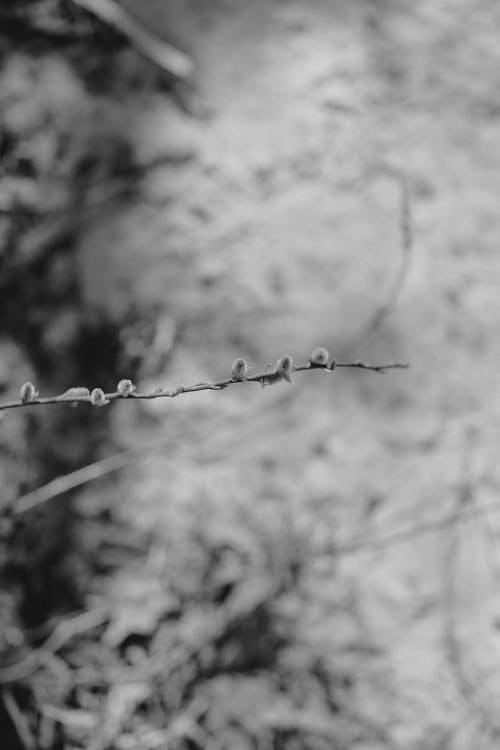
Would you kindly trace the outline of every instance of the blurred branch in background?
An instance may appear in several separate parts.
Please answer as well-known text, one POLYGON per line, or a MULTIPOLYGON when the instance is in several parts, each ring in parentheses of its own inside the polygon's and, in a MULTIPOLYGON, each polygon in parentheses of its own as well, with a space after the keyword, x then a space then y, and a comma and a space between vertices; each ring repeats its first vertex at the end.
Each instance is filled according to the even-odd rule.
POLYGON ((400 196, 399 215, 400 237, 400 258, 395 276, 391 284, 385 300, 379 305, 372 315, 366 327, 364 336, 369 337, 379 329, 394 309, 405 283, 411 265, 413 249, 413 225, 411 195, 408 175, 402 170, 394 167, 383 165, 380 169, 395 180, 399 188, 400 196))
POLYGON ((455 500, 455 508, 450 516, 449 531, 446 543, 443 567, 443 581, 442 614, 444 651, 449 669, 454 679, 459 692, 473 720, 479 728, 477 739, 479 743, 481 734, 485 736, 497 746, 500 739, 500 724, 497 720, 495 708, 496 699, 491 696, 492 706, 488 707, 487 681, 473 663, 474 651, 470 646, 474 638, 467 642, 467 636, 462 634, 462 619, 460 615, 461 602, 459 592, 460 577, 459 566, 461 544, 457 522, 465 516, 472 520, 477 520, 488 515, 490 510, 499 510, 494 506, 478 508, 476 502, 477 483, 473 478, 473 466, 477 456, 479 432, 469 427, 464 430, 460 481, 457 488, 455 500))
MULTIPOLYGON (((52 481, 18 498, 12 505, 12 512, 16 515, 24 514, 41 504, 60 496, 73 489, 99 479, 109 474, 129 467, 133 464, 152 457, 161 445, 161 441, 155 440, 137 447, 125 450, 91 463, 65 475, 58 477, 52 481)), ((476 520, 481 517, 487 518, 500 512, 500 501, 491 503, 479 509, 467 507, 437 516, 374 536, 354 537, 351 541, 337 542, 324 549, 323 553, 338 556, 350 555, 365 550, 378 550, 405 543, 424 535, 435 533, 451 528, 458 524, 476 520)), ((224 450, 224 446, 218 445, 217 450, 224 450)))
MULTIPOLYGON (((129 43, 147 58, 170 76, 181 81, 190 82, 195 72, 194 63, 190 56, 145 27, 118 3, 113 0, 69 0, 78 8, 92 15, 127 39, 129 43)), ((27 10, 15 2, 7 9, 0 9, 1 33, 12 39, 18 38, 32 42, 38 40, 53 44, 70 44, 82 39, 82 36, 92 33, 79 18, 70 26, 54 12, 55 4, 47 0, 43 2, 34 2, 27 10)))
POLYGON ((72 0, 77 6, 95 15, 103 22, 110 25, 116 30, 122 34, 142 53, 167 73, 179 79, 186 81, 191 79, 195 70, 193 61, 189 56, 148 30, 134 18, 114 0, 72 0))
POLYGON ((30 729, 28 720, 25 714, 20 710, 13 693, 10 687, 4 686, 2 690, 2 699, 5 709, 8 714, 20 740, 23 746, 24 750, 36 750, 36 741, 30 729))

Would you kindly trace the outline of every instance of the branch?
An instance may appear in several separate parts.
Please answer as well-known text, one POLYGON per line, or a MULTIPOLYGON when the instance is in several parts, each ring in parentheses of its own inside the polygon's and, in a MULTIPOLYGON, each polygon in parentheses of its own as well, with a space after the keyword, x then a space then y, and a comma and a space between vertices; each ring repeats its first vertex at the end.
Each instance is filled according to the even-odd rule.
POLYGON ((13 511, 16 515, 24 513, 51 499, 94 480, 125 467, 130 464, 135 453, 147 451, 146 446, 140 446, 140 448, 127 450, 99 460, 85 466, 68 474, 59 476, 46 484, 18 498, 13 507, 13 511))
POLYGON ((458 512, 454 510, 448 513, 416 523, 373 536, 367 536, 354 539, 350 541, 330 544, 326 545, 324 553, 341 556, 355 554, 364 550, 370 551, 384 549, 414 540, 419 537, 453 528, 463 523, 475 520, 479 516, 485 516, 500 513, 500 503, 495 502, 483 507, 480 511, 473 509, 464 509, 458 512))
POLYGON ((88 403, 98 408, 118 399, 148 400, 160 398, 174 398, 181 394, 209 390, 222 390, 232 385, 244 383, 257 383, 264 387, 284 381, 292 383, 291 373, 322 369, 325 372, 332 372, 338 368, 356 368, 384 374, 388 369, 403 369, 408 367, 408 363, 401 362, 373 365, 362 361, 344 362, 329 361, 328 352, 320 346, 312 354, 307 364, 295 366, 289 355, 281 356, 273 369, 269 364, 262 372, 248 376, 248 366, 244 359, 237 359, 232 366, 231 377, 215 381, 203 381, 188 385, 181 385, 173 389, 167 389, 159 386, 148 392, 138 392, 135 385, 129 380, 120 380, 115 391, 106 393, 100 388, 95 388, 91 391, 85 387, 71 387, 61 395, 41 397, 33 384, 28 382, 21 387, 20 399, 0 404, 0 411, 4 411, 29 406, 38 406, 52 404, 68 404, 76 406, 80 403, 88 403))
POLYGON ((76 5, 88 12, 96 16, 104 23, 111 26, 125 37, 144 55, 169 74, 181 80, 190 80, 194 74, 195 66, 190 56, 173 46, 151 31, 147 29, 114 0, 72 0, 76 5))
POLYGON ((14 727, 21 745, 24 750, 36 750, 35 740, 31 732, 27 718, 23 713, 17 703, 13 693, 10 688, 5 687, 2 692, 2 699, 5 710, 9 717, 14 727))
MULTIPOLYGON (((457 686, 466 704, 477 721, 482 733, 488 735, 492 746, 497 746, 500 738, 500 724, 495 717, 495 712, 487 709, 484 691, 484 676, 477 668, 473 670, 467 660, 472 640, 467 644, 460 636, 461 617, 459 611, 459 593, 460 573, 458 569, 460 548, 460 539, 455 526, 450 536, 444 564, 443 599, 443 623, 444 649, 450 671, 454 675, 457 686)), ((476 506, 476 485, 472 480, 472 468, 477 452, 477 433, 468 427, 464 435, 461 481, 458 485, 455 503, 455 514, 459 516, 466 511, 474 518, 478 518, 482 513, 476 506)))
POLYGON ((365 336, 370 336, 380 328, 392 311, 397 302, 409 271, 411 263, 413 247, 413 229, 411 195, 407 176, 402 172, 394 168, 385 168, 385 171, 397 180, 400 190, 400 230, 401 256, 399 265, 385 301, 376 309, 366 327, 365 336))

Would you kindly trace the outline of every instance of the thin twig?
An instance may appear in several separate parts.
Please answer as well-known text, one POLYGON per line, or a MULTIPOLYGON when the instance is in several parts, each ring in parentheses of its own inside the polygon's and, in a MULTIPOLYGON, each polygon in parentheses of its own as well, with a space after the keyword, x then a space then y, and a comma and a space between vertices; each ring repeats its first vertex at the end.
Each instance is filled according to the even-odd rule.
MULTIPOLYGON (((83 466, 73 471, 55 478, 49 482, 17 498, 12 504, 12 511, 14 515, 23 514, 44 503, 51 500, 87 483, 101 478, 111 473, 130 466, 134 463, 157 455, 163 444, 169 443, 170 439, 155 438, 83 466)), ((219 417, 215 422, 211 421, 211 433, 220 436, 216 441, 213 436, 210 441, 211 449, 218 448, 224 450, 224 439, 220 440, 221 431, 227 422, 226 417, 219 417)), ((239 431, 239 439, 248 440, 248 429, 239 431)), ((176 446, 175 455, 175 460, 178 461, 180 452, 179 446, 176 446)), ((266 416, 275 419, 266 408, 266 416)), ((230 441, 234 446, 234 435, 230 441)))
MULTIPOLYGON (((267 369, 260 373, 239 378, 232 377, 214 381, 202 381, 186 386, 182 385, 170 390, 158 387, 148 392, 134 392, 123 393, 118 390, 107 393, 102 393, 103 399, 99 404, 95 403, 90 393, 82 394, 66 392, 57 396, 41 397, 36 394, 29 398, 23 398, 0 404, 0 411, 18 408, 54 404, 70 404, 87 403, 101 406, 108 402, 119 399, 149 400, 160 398, 174 398, 182 394, 210 390, 223 390, 229 386, 244 383, 255 383, 263 385, 270 385, 286 379, 275 370, 267 369)), ((382 374, 391 369, 404 369, 409 367, 408 363, 399 362, 375 365, 360 361, 350 362, 337 362, 333 360, 325 364, 315 364, 310 362, 305 365, 291 366, 290 372, 300 372, 320 369, 326 372, 331 372, 338 368, 357 368, 382 374)))
MULTIPOLYGON (((455 527, 451 532, 444 565, 443 600, 443 631, 445 652, 450 669, 454 676, 458 688, 471 713, 477 721, 480 730, 487 735, 496 748, 500 739, 500 725, 493 711, 488 711, 481 689, 485 679, 478 673, 471 676, 465 654, 467 650, 458 633, 456 613, 458 602, 458 593, 457 586, 458 578, 457 567, 460 541, 455 527)), ((463 513, 463 507, 467 508, 471 517, 476 519, 483 513, 474 505, 474 495, 475 487, 471 480, 472 466, 474 454, 477 449, 477 434, 469 429, 464 435, 464 450, 462 472, 462 479, 459 486, 455 503, 456 508, 455 513, 457 517, 463 513)))
POLYGON ((418 537, 448 529, 460 523, 474 520, 479 516, 485 516, 500 512, 500 502, 485 505, 481 509, 467 508, 457 512, 456 510, 433 519, 426 520, 418 524, 409 525, 374 537, 366 537, 332 545, 326 551, 342 556, 352 554, 367 549, 383 549, 412 540, 418 537))
POLYGON ((4 687, 2 691, 2 700, 6 711, 15 729, 24 750, 35 750, 36 746, 35 741, 26 718, 19 707, 10 688, 4 687))
MULTIPOLYGON (((108 457, 98 460, 68 474, 60 476, 46 484, 18 498, 13 507, 13 512, 17 515, 24 513, 53 498, 63 494, 82 485, 125 467, 130 464, 130 460, 137 449, 123 451, 108 457)), ((147 449, 141 446, 141 452, 147 449)))
POLYGON ((411 264, 413 245, 411 198, 410 190, 406 174, 394 168, 385 167, 385 171, 397 180, 400 190, 400 232, 401 254, 398 268, 385 300, 379 306, 372 315, 366 327, 365 336, 370 336, 382 325, 395 306, 405 282, 411 264))
POLYGON ((144 27, 141 23, 134 18, 114 0, 72 0, 75 4, 96 16, 103 22, 113 27, 122 34, 144 55, 168 73, 181 80, 188 80, 192 78, 195 69, 193 61, 189 56, 144 27))
MULTIPOLYGON (((402 527, 386 533, 369 537, 356 538, 346 542, 335 543, 324 551, 339 556, 344 556, 368 550, 377 550, 389 548, 425 535, 439 532, 459 524, 500 512, 500 502, 487 505, 480 508, 466 508, 459 513, 455 510, 432 519, 425 520, 420 523, 402 527)), ((22 514, 45 502, 79 486, 130 465, 132 461, 141 460, 141 453, 150 456, 152 448, 158 448, 158 441, 149 444, 126 450, 92 463, 68 474, 58 477, 50 482, 18 498, 13 505, 14 515, 22 514)))
POLYGON ((24 680, 45 664, 69 641, 76 636, 103 625, 109 617, 109 613, 104 607, 93 610, 85 611, 65 620, 58 622, 51 633, 40 647, 34 649, 16 663, 0 669, 0 684, 5 685, 12 684, 24 680))

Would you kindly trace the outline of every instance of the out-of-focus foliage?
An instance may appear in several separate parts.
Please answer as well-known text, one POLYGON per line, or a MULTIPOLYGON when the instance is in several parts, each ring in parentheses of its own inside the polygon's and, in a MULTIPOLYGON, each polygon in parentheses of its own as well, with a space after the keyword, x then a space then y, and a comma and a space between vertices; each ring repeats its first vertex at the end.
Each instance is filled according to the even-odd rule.
POLYGON ((106 409, 51 407, 36 414, 12 414, 0 422, 1 473, 0 724, 8 748, 208 748, 465 750, 497 747, 498 641, 496 526, 498 471, 497 377, 500 269, 498 251, 498 11, 494 2, 427 0, 412 7, 398 2, 124 2, 140 21, 192 52, 199 68, 194 91, 172 86, 113 31, 66 2, 13 2, 1 44, 0 307, 2 397, 16 396, 25 380, 52 394, 72 386, 114 388, 121 377, 149 386, 230 376, 230 362, 243 355, 254 371, 286 350, 298 360, 322 342, 337 358, 410 359, 413 368, 405 374, 311 373, 293 388, 233 389, 163 402, 117 403, 106 409), (46 503, 15 521, 8 506, 16 497, 58 475, 121 449, 136 449, 125 470, 46 503), (396 306, 370 339, 366 324, 391 292, 401 253, 400 195, 393 168, 407 173, 412 203, 414 247, 396 306), (385 534, 401 528, 414 530, 387 545, 385 534))

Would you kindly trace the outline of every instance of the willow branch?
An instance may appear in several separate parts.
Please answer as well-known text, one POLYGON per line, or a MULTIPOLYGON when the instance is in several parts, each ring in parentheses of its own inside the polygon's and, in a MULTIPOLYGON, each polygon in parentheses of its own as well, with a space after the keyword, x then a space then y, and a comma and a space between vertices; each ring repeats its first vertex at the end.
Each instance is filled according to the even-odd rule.
POLYGON ((345 362, 328 361, 327 351, 321 348, 314 352, 307 364, 295 366, 288 354, 280 358, 273 369, 269 365, 261 372, 250 375, 245 361, 241 359, 234 361, 230 377, 213 381, 203 381, 188 385, 180 385, 172 389, 159 386, 150 391, 139 392, 130 380, 121 380, 115 391, 105 392, 100 388, 95 388, 91 391, 84 387, 72 387, 60 395, 41 397, 31 383, 25 383, 22 387, 19 399, 0 404, 0 412, 17 408, 55 404, 66 404, 75 405, 86 403, 95 406, 103 406, 118 399, 139 400, 149 400, 161 398, 174 398, 182 394, 211 390, 222 390, 228 387, 244 383, 251 383, 269 386, 285 381, 292 383, 291 373, 319 370, 330 373, 339 368, 352 368, 370 371, 382 374, 391 369, 403 369, 408 367, 408 363, 398 362, 374 365, 363 361, 345 362))

